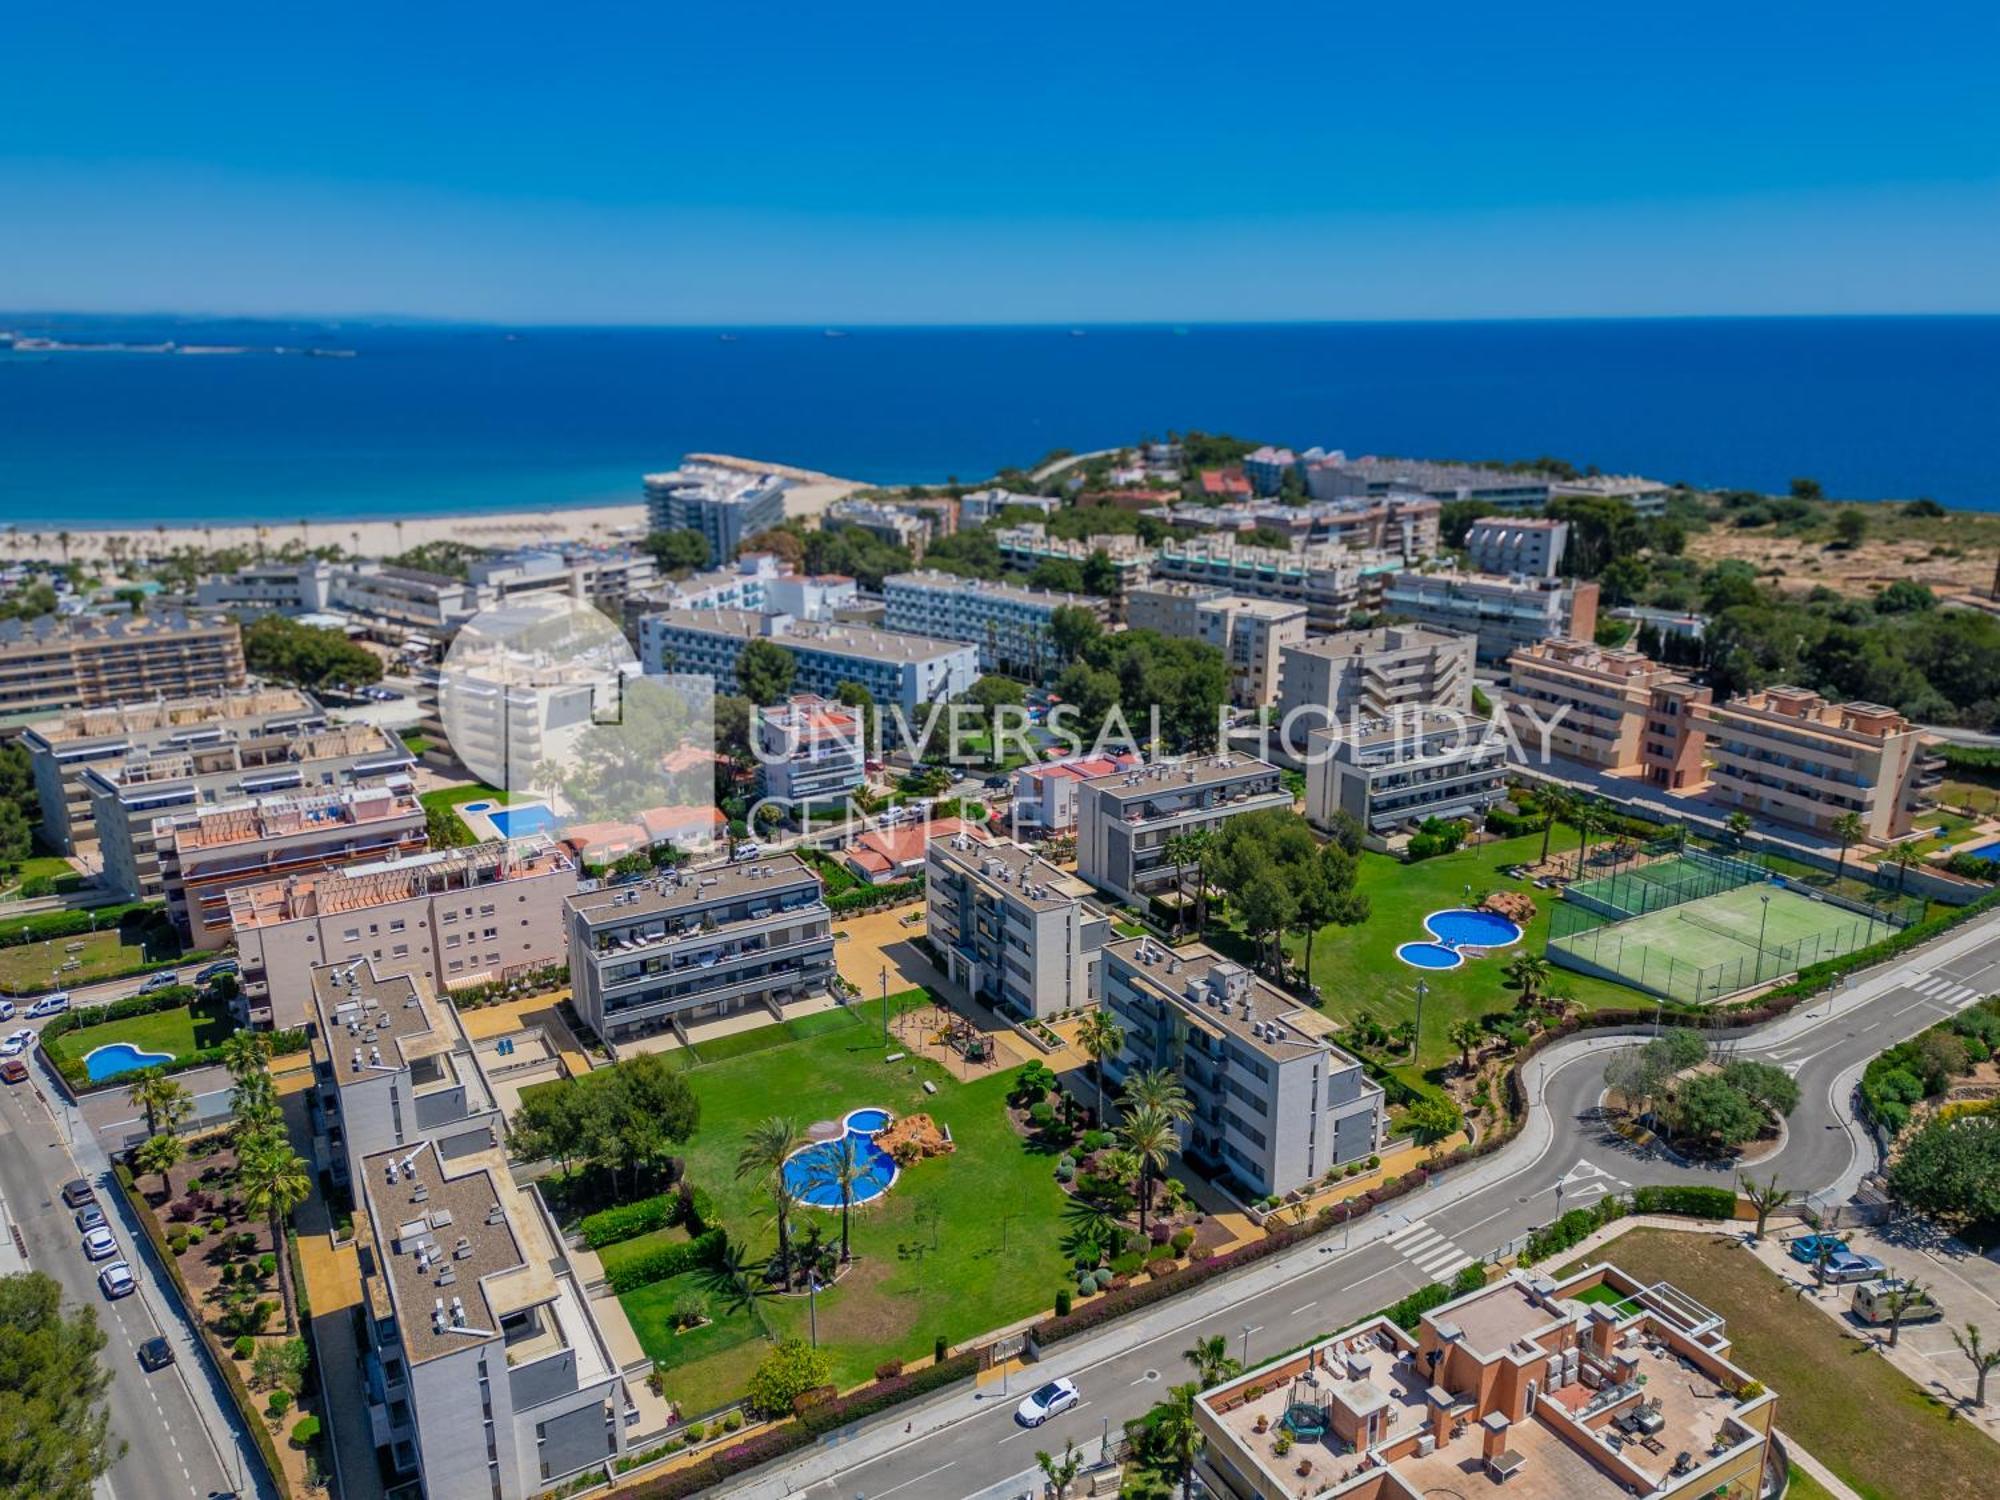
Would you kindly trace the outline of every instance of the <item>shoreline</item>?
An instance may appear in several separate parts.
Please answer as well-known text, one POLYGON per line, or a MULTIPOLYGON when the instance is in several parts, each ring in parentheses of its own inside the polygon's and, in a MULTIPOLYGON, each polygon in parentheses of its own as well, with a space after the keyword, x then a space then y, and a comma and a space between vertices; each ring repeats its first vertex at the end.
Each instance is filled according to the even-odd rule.
MULTIPOLYGON (((271 521, 165 522, 150 526, 67 526, 0 521, 0 560, 111 561, 114 545, 120 555, 155 556, 182 546, 206 552, 234 549, 271 554, 289 545, 340 546, 349 557, 388 558, 428 543, 453 542, 476 546, 527 546, 563 542, 596 545, 639 541, 648 527, 644 500, 613 502, 590 499, 533 506, 389 516, 271 521), (68 533, 67 555, 58 537, 68 533)), ((832 501, 868 484, 797 467, 720 454, 689 454, 688 459, 756 472, 774 472, 794 481, 787 495, 787 518, 818 515, 832 501)))

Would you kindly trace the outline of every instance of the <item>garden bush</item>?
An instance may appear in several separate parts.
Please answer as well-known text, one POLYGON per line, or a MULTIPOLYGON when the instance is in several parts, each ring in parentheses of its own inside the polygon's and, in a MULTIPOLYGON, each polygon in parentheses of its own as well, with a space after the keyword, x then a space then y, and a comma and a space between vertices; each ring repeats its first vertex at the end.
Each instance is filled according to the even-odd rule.
POLYGON ((292 1398, 290 1391, 279 1388, 269 1394, 266 1408, 267 1414, 274 1418, 282 1417, 290 1407, 292 1398))
POLYGON ((579 1230, 586 1246, 593 1250, 665 1228, 674 1222, 685 1201, 678 1195, 662 1193, 633 1202, 614 1206, 586 1216, 579 1224, 579 1230))
POLYGON ((1669 1214, 1724 1221, 1735 1218, 1737 1196, 1733 1189, 1693 1185, 1671 1185, 1667 1186, 1643 1186, 1633 1191, 1630 1211, 1641 1214, 1669 1214))
POLYGON ((296 1448, 304 1448, 310 1445, 318 1436, 321 1429, 321 1424, 318 1416, 306 1415, 293 1425, 290 1436, 290 1444, 296 1448))
POLYGON ((256 1340, 247 1334, 236 1338, 232 1347, 233 1355, 240 1360, 249 1361, 253 1357, 256 1347, 256 1340))
POLYGON ((623 1263, 607 1273, 612 1291, 622 1294, 717 1261, 726 1245, 725 1231, 713 1229, 687 1242, 662 1245, 623 1263))
POLYGON ((1057 1317, 1068 1315, 1072 1305, 1071 1292, 1066 1288, 1059 1288, 1055 1295, 1054 1310, 1057 1317))

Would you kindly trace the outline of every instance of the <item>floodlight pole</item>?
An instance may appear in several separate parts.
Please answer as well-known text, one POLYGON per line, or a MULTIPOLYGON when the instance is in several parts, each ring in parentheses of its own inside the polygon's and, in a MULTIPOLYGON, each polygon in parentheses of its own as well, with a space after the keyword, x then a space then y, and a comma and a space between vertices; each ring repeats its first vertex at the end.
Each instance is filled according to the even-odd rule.
POLYGON ((1761 981, 1761 966, 1764 953, 1765 936, 1770 898, 1769 892, 1760 895, 1761 911, 1758 945, 1758 967, 1755 978, 1761 981))

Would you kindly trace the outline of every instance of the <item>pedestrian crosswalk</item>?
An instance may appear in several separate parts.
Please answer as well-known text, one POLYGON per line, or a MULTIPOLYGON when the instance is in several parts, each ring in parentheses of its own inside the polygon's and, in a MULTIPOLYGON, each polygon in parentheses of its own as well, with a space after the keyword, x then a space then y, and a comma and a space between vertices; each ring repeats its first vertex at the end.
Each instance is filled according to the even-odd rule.
POLYGON ((1415 1220, 1387 1237, 1387 1242, 1432 1280, 1447 1280, 1472 1263, 1478 1258, 1464 1252, 1454 1243, 1430 1227, 1422 1220, 1415 1220))
POLYGON ((1982 998, 1981 992, 1963 984, 1948 976, 1935 974, 1911 984, 1910 988, 1929 999, 1954 1010, 1963 1009, 1982 998))

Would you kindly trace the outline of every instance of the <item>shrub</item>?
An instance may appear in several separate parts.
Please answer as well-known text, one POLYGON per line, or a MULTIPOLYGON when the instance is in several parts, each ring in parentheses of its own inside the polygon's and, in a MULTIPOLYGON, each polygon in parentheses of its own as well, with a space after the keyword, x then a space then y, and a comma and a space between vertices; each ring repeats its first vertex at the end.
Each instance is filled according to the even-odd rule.
POLYGON ((1055 1113, 1053 1106, 1045 1100, 1033 1104, 1028 1111, 1030 1119, 1036 1126, 1046 1128, 1054 1123, 1055 1113))
POLYGON ((290 1407, 292 1399, 291 1393, 283 1388, 272 1390, 269 1396, 266 1409, 268 1415, 274 1418, 281 1417, 290 1407))
POLYGON ((1156 1220, 1149 1227, 1148 1236, 1152 1245, 1157 1246, 1167 1243, 1171 1236, 1171 1226, 1156 1220))
POLYGON ((1173 1233, 1170 1242, 1177 1253, 1185 1254, 1193 1244, 1195 1237, 1194 1231, 1190 1228, 1183 1228, 1173 1233))
POLYGON ((227 1219, 223 1216, 218 1214, 211 1218, 207 1226, 210 1233, 221 1235, 227 1231, 227 1219))
POLYGON ((1642 1186, 1632 1193, 1631 1211, 1635 1213, 1661 1213, 1724 1221, 1734 1219, 1737 1200, 1735 1192, 1727 1188, 1691 1185, 1642 1186))
POLYGON ((1071 1310, 1072 1302, 1071 1294, 1068 1288, 1059 1288, 1055 1294, 1054 1309, 1055 1315, 1059 1317, 1067 1316, 1071 1310))
POLYGON ((304 1448, 311 1444, 318 1436, 321 1429, 320 1419, 316 1416, 306 1415, 293 1425, 290 1436, 290 1442, 293 1447, 304 1448))
MULTIPOLYGON (((724 1415, 721 1421, 721 1427, 723 1431, 732 1433, 737 1431, 741 1428, 743 1420, 740 1411, 732 1409, 724 1415)), ((900 1372, 900 1362, 895 1362, 898 1366, 898 1372, 900 1372)))
POLYGON ((684 1435, 689 1443, 698 1443, 706 1437, 707 1431, 705 1424, 699 1421, 688 1423, 684 1429, 684 1435))
POLYGON ((934 1364, 942 1364, 946 1358, 947 1342, 943 1335, 937 1335, 934 1340, 934 1364))
POLYGON ((579 1229, 586 1247, 597 1249, 667 1227, 685 1211, 687 1200, 679 1195, 658 1194, 635 1202, 619 1205, 588 1215, 580 1222, 579 1229))
POLYGON ((1145 1260, 1150 1263, 1156 1263, 1170 1260, 1174 1258, 1174 1251, 1171 1245, 1163 1243, 1154 1246, 1148 1251, 1145 1260))
POLYGON ((643 1254, 622 1262, 606 1275, 613 1291, 622 1294, 717 1261, 726 1243, 725 1231, 712 1229, 688 1242, 657 1246, 643 1254))
POLYGON ((792 1410, 799 1398, 828 1384, 832 1375, 832 1360, 829 1352, 811 1347, 803 1340, 787 1339, 779 1342, 754 1370, 747 1385, 747 1398, 754 1409, 766 1415, 781 1415, 792 1410))
POLYGON ((1111 1259, 1109 1269, 1115 1275, 1129 1275, 1135 1272, 1143 1262, 1141 1254, 1137 1252, 1127 1251, 1111 1259))
POLYGON ((875 1379, 880 1380, 892 1378, 901 1374, 903 1369, 903 1362, 899 1359, 891 1359, 878 1364, 875 1368, 875 1379))
POLYGON ((247 1334, 236 1338, 231 1349, 235 1357, 239 1360, 248 1361, 253 1358, 256 1347, 256 1340, 247 1334))

